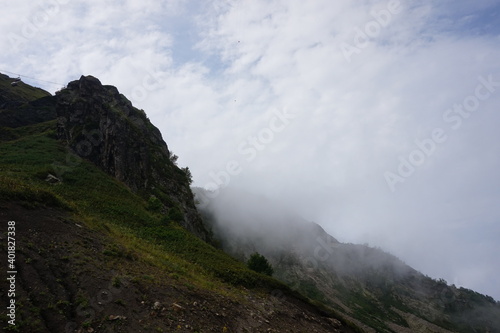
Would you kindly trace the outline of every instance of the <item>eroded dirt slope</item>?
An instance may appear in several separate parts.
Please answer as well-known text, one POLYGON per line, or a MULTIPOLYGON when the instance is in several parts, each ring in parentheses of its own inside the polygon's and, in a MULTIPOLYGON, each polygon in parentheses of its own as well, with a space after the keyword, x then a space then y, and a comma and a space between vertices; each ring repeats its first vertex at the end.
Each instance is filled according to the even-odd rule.
MULTIPOLYGON (((225 293, 199 289, 149 264, 137 253, 124 250, 112 242, 105 232, 90 229, 66 212, 49 208, 28 208, 18 203, 0 202, 0 212, 2 255, 2 267, 7 267, 6 231, 8 221, 16 221, 16 265, 17 269, 16 298, 16 328, 20 332, 256 332, 352 332, 335 319, 329 318, 313 306, 291 296, 286 296, 277 291, 272 295, 266 292, 241 290, 238 297, 222 295, 225 293)), ((7 304, 8 285, 4 281, 0 286, 3 304, 7 304)), ((2 305, 1 328, 9 328, 5 318, 5 307, 2 305)))

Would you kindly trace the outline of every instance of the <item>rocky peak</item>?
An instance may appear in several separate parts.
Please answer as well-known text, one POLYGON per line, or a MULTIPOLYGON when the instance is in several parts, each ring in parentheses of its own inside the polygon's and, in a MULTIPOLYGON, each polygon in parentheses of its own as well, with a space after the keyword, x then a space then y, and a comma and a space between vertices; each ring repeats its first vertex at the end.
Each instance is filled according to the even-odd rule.
POLYGON ((208 239, 208 235, 196 210, 189 184, 188 176, 170 160, 170 152, 160 132, 149 120, 144 112, 134 107, 128 99, 119 93, 115 87, 103 85, 97 78, 90 76, 83 76, 78 80, 70 82, 66 88, 57 93, 58 137, 66 142, 76 154, 92 162, 106 172, 124 183, 133 191, 147 199, 153 195, 160 200, 166 211, 173 209, 180 210, 183 216, 179 222, 186 228, 204 240, 208 239))

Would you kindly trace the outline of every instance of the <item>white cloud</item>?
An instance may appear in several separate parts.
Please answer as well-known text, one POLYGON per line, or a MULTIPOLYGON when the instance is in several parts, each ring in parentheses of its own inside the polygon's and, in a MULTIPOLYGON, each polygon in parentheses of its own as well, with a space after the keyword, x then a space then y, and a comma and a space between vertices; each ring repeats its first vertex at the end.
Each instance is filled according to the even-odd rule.
POLYGON ((484 289, 492 273, 465 274, 479 258, 485 258, 477 269, 496 265, 490 248, 478 247, 463 234, 452 233, 443 238, 436 237, 459 216, 470 230, 490 230, 498 235, 498 226, 468 217, 485 212, 484 221, 498 220, 500 213, 496 207, 499 178, 495 173, 500 163, 496 148, 500 88, 454 131, 443 119, 443 112, 473 93, 480 76, 492 75, 500 82, 498 37, 492 33, 479 35, 455 26, 452 18, 480 15, 496 4, 494 0, 471 4, 465 1, 423 2, 411 5, 401 2, 401 10, 390 18, 348 62, 341 48, 342 42, 354 45, 357 29, 365 32, 378 21, 372 13, 388 10, 388 1, 368 1, 358 5, 347 1, 217 1, 199 3, 195 1, 97 1, 73 2, 63 5, 22 49, 15 51, 8 39, 9 33, 22 34, 23 24, 50 0, 44 0, 34 5, 6 3, 0 25, 3 35, 0 46, 13 51, 0 55, 0 68, 52 81, 64 83, 85 74, 97 75, 103 83, 115 85, 139 107, 145 109, 183 165, 189 165, 197 184, 203 186, 212 180, 208 173, 224 170, 228 161, 237 160, 243 167, 243 172, 230 181, 281 198, 309 219, 315 219, 340 240, 366 242, 384 247, 429 275, 460 280, 465 286, 500 295, 494 287, 484 289), (406 157, 416 148, 415 141, 428 138, 436 127, 443 128, 448 138, 391 194, 383 176, 384 172, 397 170, 400 156, 406 157), (297 116, 250 161, 237 151, 239 145, 268 127, 273 111, 287 109, 297 116), (462 261, 458 260, 465 245, 471 253, 462 261))

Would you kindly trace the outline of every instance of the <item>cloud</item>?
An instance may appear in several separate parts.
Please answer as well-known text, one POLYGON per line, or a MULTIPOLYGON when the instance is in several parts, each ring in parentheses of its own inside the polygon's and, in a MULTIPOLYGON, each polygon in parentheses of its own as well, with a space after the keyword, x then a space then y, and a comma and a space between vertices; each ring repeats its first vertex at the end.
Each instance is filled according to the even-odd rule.
MULTIPOLYGON (((500 81, 498 31, 491 28, 498 19, 496 0, 471 4, 467 1, 421 2, 416 4, 394 1, 367 1, 357 4, 346 1, 178 1, 114 1, 60 2, 59 7, 20 49, 15 49, 7 36, 15 34, 22 36, 22 28, 43 9, 59 0, 43 0, 33 4, 5 3, 0 27, 4 33, 0 46, 11 51, 0 55, 0 68, 63 84, 84 74, 97 75, 103 83, 115 85, 139 107, 145 109, 183 165, 189 165, 196 185, 203 186, 214 181, 212 175, 226 170, 228 161, 238 161, 243 171, 230 178, 230 183, 280 199, 308 219, 316 221, 341 241, 368 242, 388 250, 429 275, 455 281, 500 298, 500 293, 492 284, 491 275, 500 273, 491 253, 499 249, 483 237, 499 233, 497 204, 499 178, 496 174, 500 163, 496 146, 500 88, 494 92, 455 130, 442 118, 445 112, 474 94, 480 76, 500 81), (417 142, 430 138, 435 128, 441 128, 448 137, 392 193, 384 177, 385 172, 396 172, 401 158, 408 158, 418 147, 417 142), (272 140, 265 136, 276 111, 295 115, 282 131, 272 133, 272 140), (256 150, 252 161, 239 148, 243 143, 256 150), (462 232, 454 232, 456 218, 462 218, 462 232), (342 47, 345 43, 356 49, 348 57, 342 47), (485 240, 489 247, 475 246, 485 240), (255 147, 250 142, 252 137, 257 139, 255 147)), ((43 86, 53 92, 59 87, 43 86)))

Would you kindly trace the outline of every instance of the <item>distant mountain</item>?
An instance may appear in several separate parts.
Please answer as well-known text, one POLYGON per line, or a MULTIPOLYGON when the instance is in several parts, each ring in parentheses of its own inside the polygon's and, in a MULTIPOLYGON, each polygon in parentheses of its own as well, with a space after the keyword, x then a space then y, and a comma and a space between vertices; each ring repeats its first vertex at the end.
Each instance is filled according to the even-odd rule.
POLYGON ((157 128, 114 87, 102 85, 96 77, 83 76, 54 95, 0 74, 0 249, 4 283, 0 283, 0 331, 29 333, 160 332, 359 332, 359 328, 336 315, 329 309, 315 304, 277 280, 255 272, 216 247, 195 206, 187 168, 179 168, 157 128), (6 267, 11 271, 7 284, 6 267))
POLYGON ((264 255, 272 264, 275 272, 274 276, 308 297, 335 309, 339 313, 368 332, 500 332, 500 304, 493 299, 470 290, 447 285, 444 280, 434 280, 410 267, 396 257, 379 249, 361 245, 340 243, 315 223, 305 221, 264 197, 225 187, 214 194, 198 188, 193 190, 203 205, 199 205, 200 211, 224 250, 240 260, 245 261, 251 253, 258 252, 264 255))

